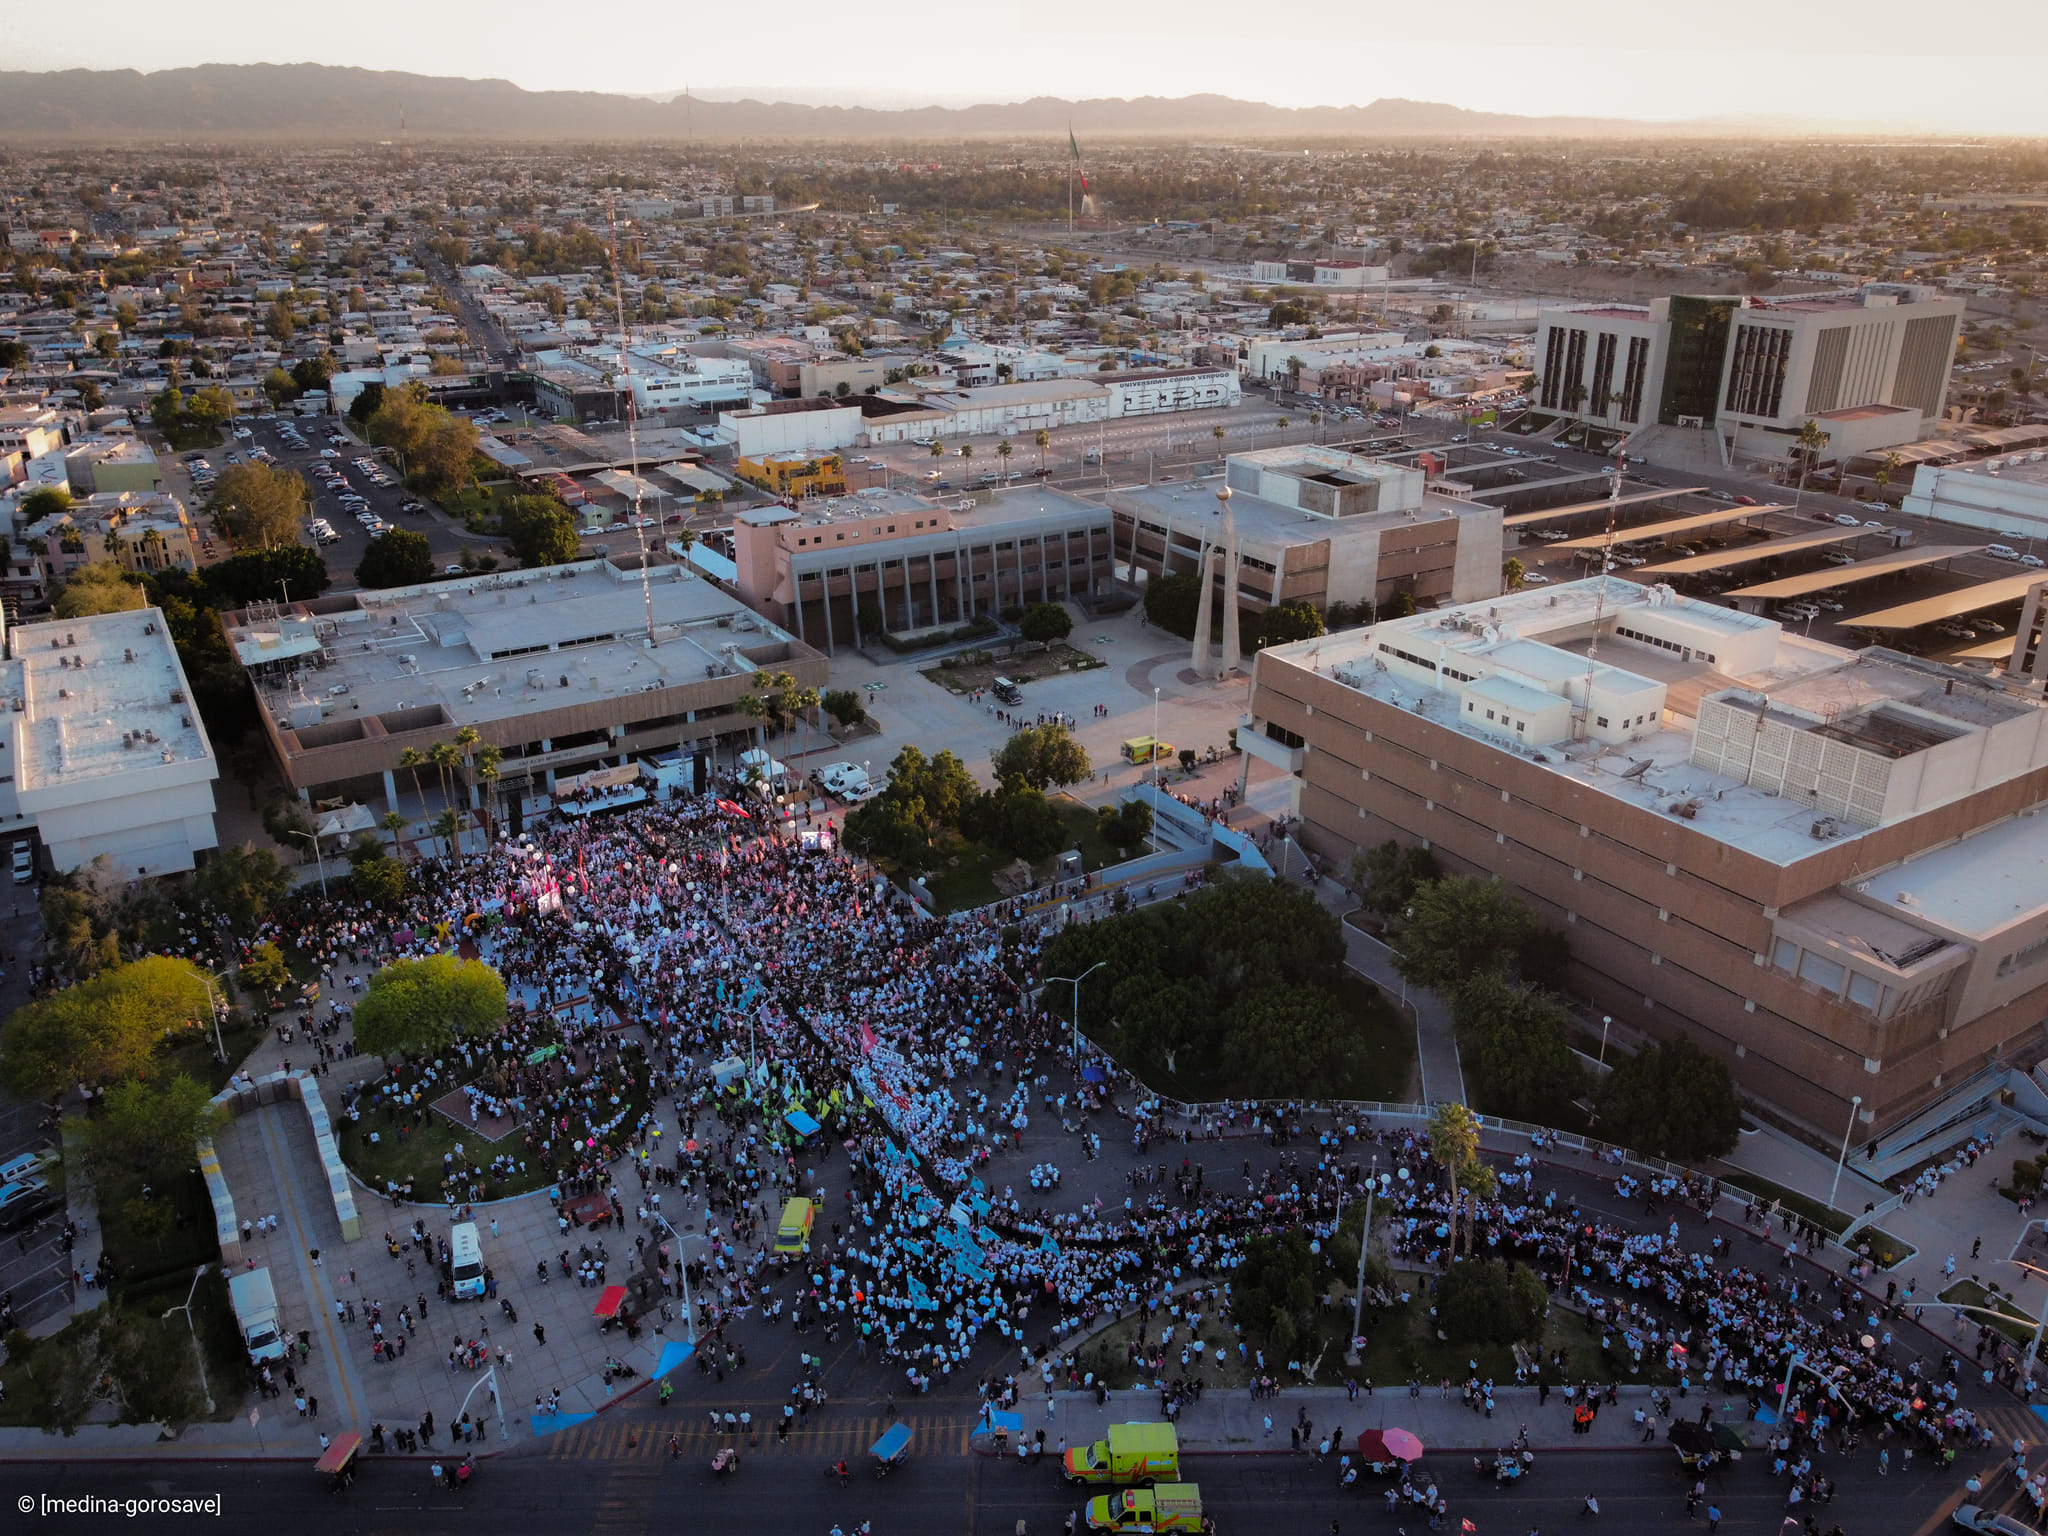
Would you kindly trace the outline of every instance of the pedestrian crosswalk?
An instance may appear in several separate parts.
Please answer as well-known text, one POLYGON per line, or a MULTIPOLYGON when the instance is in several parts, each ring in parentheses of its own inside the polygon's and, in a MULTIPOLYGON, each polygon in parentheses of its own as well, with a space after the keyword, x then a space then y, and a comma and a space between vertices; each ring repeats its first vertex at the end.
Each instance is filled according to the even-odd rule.
POLYGON ((743 1457, 808 1458, 824 1463, 844 1458, 858 1471, 868 1450, 894 1422, 907 1423, 912 1429, 911 1455, 965 1455, 975 1419, 947 1413, 884 1415, 817 1415, 807 1428, 793 1430, 785 1443, 757 1417, 754 1444, 747 1444, 747 1436, 712 1430, 706 1412, 675 1408, 666 1413, 634 1418, 607 1416, 552 1434, 545 1454, 551 1459, 650 1461, 668 1457, 673 1436, 677 1456, 708 1457, 719 1449, 737 1444, 743 1457))
POLYGON ((1977 1410, 1979 1421, 1992 1431, 1995 1446, 2009 1450, 2013 1438, 2019 1438, 2031 1446, 2037 1446, 2048 1440, 2048 1422, 2027 1407, 2012 1404, 1994 1406, 1977 1410))

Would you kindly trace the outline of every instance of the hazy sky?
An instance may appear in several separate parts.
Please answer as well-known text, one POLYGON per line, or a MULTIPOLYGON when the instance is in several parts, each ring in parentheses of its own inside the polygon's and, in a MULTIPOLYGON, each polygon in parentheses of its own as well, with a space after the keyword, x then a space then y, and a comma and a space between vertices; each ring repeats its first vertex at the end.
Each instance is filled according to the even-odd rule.
POLYGON ((930 11, 866 11, 838 0, 778 0, 732 7, 695 7, 672 0, 602 0, 589 8, 527 0, 356 0, 339 10, 235 0, 166 8, 159 0, 99 0, 90 27, 14 28, 8 68, 130 67, 147 70, 210 62, 310 62, 511 80, 524 87, 639 92, 773 83, 793 92, 861 93, 878 102, 1010 101, 1032 96, 1173 96, 1212 92, 1288 105, 1348 104, 1395 96, 1522 113, 1673 119, 1764 113, 1864 122, 1909 121, 1971 132, 2048 134, 2048 0, 1978 0, 1946 10, 1911 0, 1713 0, 1463 0, 1397 9, 1378 4, 1265 8, 1206 0, 964 0, 930 11))

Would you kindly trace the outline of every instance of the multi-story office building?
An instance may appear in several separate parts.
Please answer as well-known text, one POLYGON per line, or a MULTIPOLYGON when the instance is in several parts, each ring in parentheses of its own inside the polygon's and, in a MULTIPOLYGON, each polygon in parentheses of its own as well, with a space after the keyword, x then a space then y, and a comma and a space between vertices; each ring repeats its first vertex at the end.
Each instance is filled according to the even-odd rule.
MULTIPOLYGON (((1544 311, 1534 354, 1540 380, 1534 404, 1540 409, 1626 430, 1649 424, 1714 428, 1748 451, 1777 449, 1809 419, 1879 407, 1897 408, 1884 430, 1892 442, 1912 441, 1941 419, 1951 361, 1965 301, 1913 285, 1872 283, 1858 289, 1782 297, 1676 296, 1641 307, 1611 305, 1544 311)), ((1873 429, 1859 418, 1857 452, 1873 429)))
POLYGON ((1324 610, 1332 603, 1387 605, 1405 590, 1420 605, 1477 600, 1500 590, 1502 518, 1497 508, 1426 491, 1423 469, 1312 445, 1298 445, 1231 455, 1222 481, 1168 482, 1110 492, 1118 558, 1151 576, 1196 571, 1203 549, 1220 539, 1221 509, 1215 491, 1227 485, 1239 556, 1237 589, 1242 606, 1254 612, 1297 599, 1324 610))
POLYGON ((823 656, 748 610, 737 598, 680 565, 653 565, 644 588, 637 563, 600 560, 387 590, 334 594, 281 609, 271 604, 222 616, 230 644, 256 684, 265 732, 288 785, 309 801, 374 803, 397 811, 405 749, 425 751, 467 725, 503 753, 498 787, 516 817, 526 795, 553 794, 558 775, 626 765, 638 754, 694 748, 749 726, 733 708, 759 668, 790 672, 801 686, 823 687, 827 670, 823 656))
POLYGON ((867 609, 886 635, 964 624, 975 617, 1039 601, 1060 601, 1107 591, 1114 579, 1109 509, 1048 487, 1030 486, 996 494, 986 503, 963 501, 944 504, 902 491, 870 489, 839 499, 807 502, 800 511, 780 508, 745 511, 736 516, 734 531, 738 589, 750 606, 832 654, 840 640, 863 643, 867 609))
POLYGON ((1745 1090, 1838 1137, 1852 1107, 1864 1134, 1877 1135, 1975 1074, 1991 1058, 2038 1039, 2048 1000, 2048 708, 2034 690, 1878 648, 1853 655, 1781 632, 1775 622, 1610 577, 1378 624, 1260 653, 1243 747, 1298 776, 1298 803, 1311 843, 1333 858, 1388 838, 1428 847, 1447 870, 1502 878, 1569 942, 1569 989, 1653 1036, 1688 1035, 1726 1061, 1745 1090))
POLYGON ((216 846, 213 788, 219 768, 203 724, 190 701, 186 677, 160 612, 152 608, 23 626, 7 632, 7 657, 0 661, 0 743, 7 766, 0 780, 0 837, 34 829, 46 867, 74 871, 104 858, 109 873, 121 880, 191 871, 197 855, 216 846))

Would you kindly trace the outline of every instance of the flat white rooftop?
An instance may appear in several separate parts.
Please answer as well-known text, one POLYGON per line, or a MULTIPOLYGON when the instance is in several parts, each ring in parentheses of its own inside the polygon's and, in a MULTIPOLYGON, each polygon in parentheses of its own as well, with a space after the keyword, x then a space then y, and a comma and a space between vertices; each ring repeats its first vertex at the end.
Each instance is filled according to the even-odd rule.
POLYGON ((2048 814, 2024 814, 1992 825, 1870 877, 1862 895, 1923 924, 1931 924, 1973 938, 1986 937, 2048 907, 2048 814))
MULTIPOLYGON (((1767 861, 1787 865, 1827 847, 1813 838, 1814 810, 1692 765, 1693 720, 1667 705, 1658 729, 1613 746, 1586 738, 1533 748, 1511 746, 1457 709, 1457 694, 1391 674, 1376 663, 1378 642, 1408 634, 1420 653, 1434 658, 1438 646, 1453 641, 1451 652, 1503 649, 1576 650, 1572 665, 1581 677, 1587 665, 1578 644, 1589 634, 1598 609, 1604 634, 1633 615, 1659 610, 1734 634, 1773 622, 1686 598, 1653 601, 1651 589, 1614 577, 1594 577, 1585 581, 1504 595, 1496 599, 1275 648, 1265 653, 1329 676, 1383 703, 1423 717, 1620 802, 1674 816, 1677 805, 1691 807, 1682 825, 1767 861), (1463 634, 1442 625, 1453 614, 1473 626, 1463 634)), ((1767 692, 1851 660, 1847 651, 1780 634, 1774 664, 1736 680, 1767 692)), ((1601 649, 1623 669, 1633 669, 1639 657, 1663 679, 1696 675, 1724 687, 1728 680, 1704 662, 1682 663, 1674 656, 1615 645, 1601 649)), ((1845 825, 1834 842, 1859 834, 1845 825)))
POLYGON ((187 683, 158 609, 26 625, 14 631, 13 645, 23 707, 17 730, 17 792, 83 783, 171 763, 200 761, 212 753, 185 693, 187 683))

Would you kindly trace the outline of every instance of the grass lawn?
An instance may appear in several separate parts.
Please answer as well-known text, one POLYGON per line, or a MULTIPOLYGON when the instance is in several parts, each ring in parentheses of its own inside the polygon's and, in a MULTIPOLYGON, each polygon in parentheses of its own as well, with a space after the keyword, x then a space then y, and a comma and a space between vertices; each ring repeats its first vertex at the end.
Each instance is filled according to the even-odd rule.
POLYGON ((173 452, 182 453, 187 451, 202 450, 219 446, 222 441, 219 429, 210 427, 180 426, 165 434, 173 452))
MULTIPOLYGON (((2019 1345, 2026 1346, 2032 1342, 2038 1319, 2027 1314, 2012 1297, 2004 1293, 1991 1293, 1975 1281, 1963 1280, 1954 1283, 1939 1293, 1939 1301, 1991 1309, 2000 1316, 1989 1320, 1994 1328, 2019 1345)), ((1987 1320, 1983 1313, 1964 1313, 1963 1318, 1980 1325, 1987 1320)))
MULTIPOLYGON (((940 848, 939 861, 925 879, 940 914, 983 906, 1001 899, 1002 894, 994 884, 993 875, 1013 863, 1014 858, 1000 850, 953 835, 940 848)), ((1096 808, 1058 797, 1051 802, 1066 829, 1063 851, 1079 848, 1085 870, 1092 872, 1124 860, 1122 852, 1102 839, 1096 829, 1096 808)), ((1034 878, 1041 882, 1049 878, 1055 861, 1049 858, 1033 866, 1034 878)))
MULTIPOLYGON (((1431 1390, 1443 1379, 1462 1382, 1476 1360, 1482 1380, 1490 1375, 1497 1385, 1515 1382, 1516 1358, 1511 1346, 1453 1344, 1436 1338, 1419 1276, 1402 1275, 1396 1284, 1414 1287, 1415 1300, 1378 1313, 1367 1307, 1363 1324, 1369 1343, 1356 1368, 1344 1364, 1344 1343, 1351 1329, 1348 1300, 1318 1314, 1317 1340, 1306 1348, 1317 1384, 1337 1385, 1349 1378, 1372 1381, 1378 1390, 1396 1389, 1413 1377, 1431 1390)), ((1625 1384, 1673 1384, 1659 1357, 1634 1370, 1625 1349, 1618 1346, 1611 1357, 1601 1356, 1598 1328, 1582 1315, 1554 1304, 1545 1322, 1543 1340, 1548 1360, 1563 1351, 1574 1379, 1616 1380, 1625 1384)), ((1127 1349, 1142 1327, 1148 1340, 1157 1341, 1166 1325, 1175 1324, 1173 1351, 1188 1339, 1186 1326, 1162 1312, 1123 1320, 1083 1346, 1078 1354, 1080 1368, 1105 1380, 1113 1390, 1151 1384, 1152 1375, 1127 1364, 1127 1349)), ((1256 1370, 1254 1357, 1238 1360, 1238 1335, 1227 1318, 1206 1314, 1199 1335, 1207 1345, 1203 1377, 1209 1387, 1245 1387, 1256 1370)), ((1170 1352, 1167 1376, 1179 1374, 1178 1356, 1170 1352)), ((1268 1360, 1269 1371, 1286 1363, 1268 1360)))
POLYGON ((226 1053, 226 1064, 216 1058, 214 1023, 204 1018, 197 1027, 170 1038, 159 1055, 172 1072, 182 1072, 216 1093, 225 1086, 236 1067, 254 1051, 268 1032, 268 1022, 264 1015, 237 1009, 223 1014, 218 1035, 226 1053))
POLYGON ((102 1170, 95 1183, 103 1250, 115 1257, 116 1279, 110 1290, 117 1303, 131 1291, 150 1291, 166 1275, 178 1279, 180 1301, 196 1266, 218 1262, 220 1256, 214 1232, 213 1209, 202 1177, 194 1168, 154 1190, 148 1203, 168 1212, 168 1223, 160 1234, 144 1234, 135 1227, 129 1202, 140 1200, 144 1181, 123 1170, 102 1170))
MULTIPOLYGON (((1727 1189, 1755 1196, 1767 1203, 1774 1200, 1781 1202, 1788 1210, 1813 1222, 1830 1236, 1838 1238, 1854 1218, 1799 1192, 1744 1171, 1722 1177, 1722 1184, 1727 1189)), ((1889 1269, 1911 1257, 1917 1252, 1915 1246, 1873 1225, 1859 1230, 1854 1246, 1869 1242, 1871 1259, 1881 1267, 1889 1269)))

